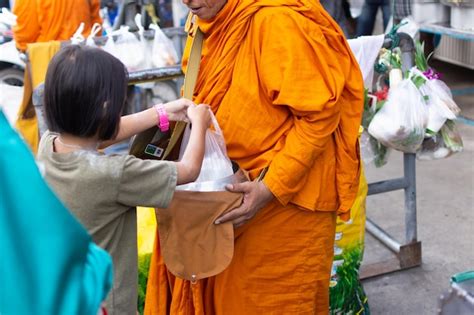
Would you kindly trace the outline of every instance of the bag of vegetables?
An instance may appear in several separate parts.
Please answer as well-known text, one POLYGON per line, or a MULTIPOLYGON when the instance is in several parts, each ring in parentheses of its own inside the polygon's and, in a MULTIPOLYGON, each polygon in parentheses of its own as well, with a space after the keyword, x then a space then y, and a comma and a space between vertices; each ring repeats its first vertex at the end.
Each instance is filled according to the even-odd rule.
POLYGON ((380 142, 387 146, 406 153, 415 153, 422 143, 424 138, 428 119, 428 108, 425 99, 411 78, 408 78, 403 80, 397 85, 389 90, 387 100, 383 107, 376 113, 369 126, 368 132, 380 142))

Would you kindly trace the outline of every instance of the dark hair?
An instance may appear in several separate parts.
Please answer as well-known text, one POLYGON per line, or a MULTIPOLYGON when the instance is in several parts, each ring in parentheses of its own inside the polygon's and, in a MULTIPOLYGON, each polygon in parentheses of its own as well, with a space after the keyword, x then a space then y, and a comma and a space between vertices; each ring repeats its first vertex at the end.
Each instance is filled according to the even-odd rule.
POLYGON ((98 134, 99 140, 108 140, 115 137, 119 127, 120 119, 126 98, 126 91, 128 74, 124 65, 116 58, 101 49, 75 45, 70 45, 60 50, 52 59, 47 70, 44 95, 44 103, 48 127, 52 131, 83 137, 91 137, 98 134))

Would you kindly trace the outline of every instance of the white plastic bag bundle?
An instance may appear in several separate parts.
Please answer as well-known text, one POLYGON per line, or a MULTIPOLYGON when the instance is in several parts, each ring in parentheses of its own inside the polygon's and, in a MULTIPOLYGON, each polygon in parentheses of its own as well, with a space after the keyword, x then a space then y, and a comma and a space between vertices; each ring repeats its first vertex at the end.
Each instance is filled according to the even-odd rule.
POLYGON ((71 40, 71 44, 80 44, 84 42, 85 40, 83 33, 85 26, 86 25, 82 22, 77 29, 70 39, 71 40))
POLYGON ((428 106, 428 116, 427 129, 433 134, 437 133, 448 119, 453 121, 460 110, 453 99, 449 88, 441 81, 436 79, 432 80, 428 79, 422 72, 415 68, 410 71, 415 75, 420 76, 425 79, 426 82, 420 86, 420 90, 426 99, 428 106))
POLYGON ((105 43, 101 48, 105 51, 117 58, 119 58, 114 40, 113 39, 112 35, 108 34, 110 35, 107 35, 107 39, 105 43))
POLYGON ((417 153, 417 158, 420 160, 432 160, 446 158, 454 154, 463 150, 463 144, 460 132, 459 131, 456 126, 455 121, 448 120, 443 126, 437 134, 431 137, 425 139, 420 150, 417 153))
POLYGON ((370 134, 383 144, 406 153, 415 153, 423 141, 427 122, 428 112, 426 103, 422 95, 411 79, 404 79, 395 87, 390 89, 387 100, 383 107, 377 112, 369 126, 368 131, 370 134))
POLYGON ((145 30, 141 22, 142 18, 141 14, 136 14, 134 20, 139 30, 138 32, 139 38, 140 43, 141 43, 143 54, 143 69, 147 69, 152 68, 152 45, 153 45, 152 41, 146 39, 144 35, 145 30))
MULTIPOLYGON (((227 155, 225 141, 222 132, 214 115, 212 115, 212 123, 215 130, 208 129, 206 132, 204 157, 200 173, 195 183, 213 182, 233 175, 233 171, 232 164, 227 155)), ((180 150, 180 159, 181 159, 189 140, 190 130, 191 132, 190 126, 187 126, 184 132, 180 150)), ((189 190, 185 187, 187 185, 180 186, 180 190, 189 190)), ((191 191, 191 187, 195 187, 195 185, 189 185, 191 191)))
POLYGON ((92 47, 98 47, 94 40, 94 37, 96 37, 102 29, 102 26, 98 23, 94 23, 94 24, 89 35, 86 40, 86 45, 92 47))
POLYGON ((152 52, 152 64, 156 67, 163 67, 178 64, 178 55, 172 41, 163 33, 159 26, 155 24, 151 24, 150 27, 155 32, 154 36, 152 52))
POLYGON ((115 42, 116 52, 118 59, 122 61, 129 71, 134 71, 138 70, 143 69, 144 57, 143 49, 139 39, 135 35, 129 31, 129 26, 121 26, 119 30, 112 33, 112 35, 118 36, 115 42))

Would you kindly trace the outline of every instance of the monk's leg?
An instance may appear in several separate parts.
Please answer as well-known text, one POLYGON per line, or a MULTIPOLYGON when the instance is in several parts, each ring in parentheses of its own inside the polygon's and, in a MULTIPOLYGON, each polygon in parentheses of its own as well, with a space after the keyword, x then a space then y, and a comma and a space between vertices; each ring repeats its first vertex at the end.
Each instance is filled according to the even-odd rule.
POLYGON ((335 214, 331 212, 313 212, 300 209, 294 206, 281 207, 277 202, 260 211, 254 219, 236 231, 237 236, 233 261, 225 271, 212 279, 212 299, 206 299, 209 313, 228 315, 238 314, 327 314, 329 307, 329 282, 333 253, 335 226, 335 214))

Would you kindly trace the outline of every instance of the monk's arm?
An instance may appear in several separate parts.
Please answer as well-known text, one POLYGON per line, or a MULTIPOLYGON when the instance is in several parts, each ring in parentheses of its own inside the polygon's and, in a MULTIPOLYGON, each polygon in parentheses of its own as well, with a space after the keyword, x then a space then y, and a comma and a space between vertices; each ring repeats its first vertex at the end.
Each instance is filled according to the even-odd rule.
POLYGON ((284 148, 275 156, 271 163, 264 180, 266 185, 282 204, 287 204, 298 191, 305 185, 307 175, 315 160, 325 149, 338 125, 340 116, 338 106, 321 112, 309 114, 302 116, 296 114, 294 117, 294 125, 286 137, 284 148))
POLYGON ((335 53, 322 38, 324 38, 323 30, 310 24, 297 14, 287 11, 271 15, 256 15, 256 23, 260 30, 258 43, 259 47, 258 65, 260 78, 263 89, 274 106, 285 106, 289 113, 288 119, 293 120, 293 126, 287 134, 284 147, 274 158, 271 163, 264 182, 270 190, 282 204, 287 204, 298 191, 305 185, 307 176, 316 159, 326 148, 340 122, 340 97, 345 85, 346 68, 348 55, 335 53))
POLYGON ((25 51, 27 43, 37 42, 36 41, 40 34, 40 27, 38 19, 37 10, 37 5, 35 0, 16 0, 14 7, 13 12, 17 17, 17 24, 13 27, 14 38, 16 43, 16 47, 20 50, 25 51))

